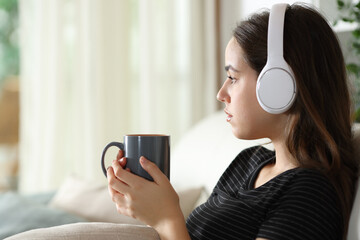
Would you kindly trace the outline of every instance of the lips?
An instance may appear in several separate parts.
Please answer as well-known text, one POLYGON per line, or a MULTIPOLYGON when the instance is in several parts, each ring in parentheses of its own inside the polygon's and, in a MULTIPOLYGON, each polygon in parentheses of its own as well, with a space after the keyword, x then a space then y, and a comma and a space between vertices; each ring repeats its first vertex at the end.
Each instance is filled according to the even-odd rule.
POLYGON ((227 115, 226 121, 229 122, 230 122, 233 116, 234 115, 232 115, 225 109, 224 111, 227 115))

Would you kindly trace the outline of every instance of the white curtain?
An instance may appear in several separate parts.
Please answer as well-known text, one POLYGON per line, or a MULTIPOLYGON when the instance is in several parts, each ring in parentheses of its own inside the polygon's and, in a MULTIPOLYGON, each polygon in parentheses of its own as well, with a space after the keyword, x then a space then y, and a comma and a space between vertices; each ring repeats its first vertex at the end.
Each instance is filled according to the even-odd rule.
POLYGON ((129 133, 159 133, 170 134, 173 146, 186 130, 199 120, 217 109, 216 95, 218 83, 218 70, 216 55, 217 38, 215 28, 215 0, 40 0, 20 0, 21 78, 20 178, 19 189, 23 192, 36 192, 56 189, 68 174, 73 173, 85 178, 106 181, 100 169, 100 158, 103 147, 110 141, 122 141, 122 136, 129 133))

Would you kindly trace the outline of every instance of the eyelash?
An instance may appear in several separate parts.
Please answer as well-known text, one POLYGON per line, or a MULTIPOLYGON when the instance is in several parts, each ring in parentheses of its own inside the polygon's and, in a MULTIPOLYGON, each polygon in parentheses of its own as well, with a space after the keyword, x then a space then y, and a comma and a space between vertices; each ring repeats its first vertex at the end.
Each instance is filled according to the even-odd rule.
POLYGON ((230 76, 227 76, 228 79, 230 79, 232 84, 234 84, 236 81, 236 79, 230 76))

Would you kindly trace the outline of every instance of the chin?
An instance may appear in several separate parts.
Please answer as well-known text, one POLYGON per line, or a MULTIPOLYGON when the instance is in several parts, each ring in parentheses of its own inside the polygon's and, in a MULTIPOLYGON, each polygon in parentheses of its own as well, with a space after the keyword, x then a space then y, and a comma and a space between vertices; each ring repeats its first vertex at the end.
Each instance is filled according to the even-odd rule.
POLYGON ((232 132, 235 137, 239 139, 246 140, 250 140, 248 134, 243 131, 241 131, 238 129, 232 128, 232 132))
POLYGON ((243 140, 253 140, 263 138, 263 136, 258 136, 257 134, 253 134, 255 133, 255 131, 251 131, 249 128, 245 128, 246 130, 245 132, 244 129, 237 129, 233 127, 232 130, 233 135, 237 138, 243 140))

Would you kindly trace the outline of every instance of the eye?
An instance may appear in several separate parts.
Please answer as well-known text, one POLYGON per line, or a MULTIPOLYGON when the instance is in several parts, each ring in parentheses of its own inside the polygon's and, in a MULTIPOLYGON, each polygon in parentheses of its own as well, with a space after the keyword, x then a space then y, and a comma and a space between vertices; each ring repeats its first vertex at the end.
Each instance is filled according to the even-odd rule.
POLYGON ((233 84, 236 82, 236 79, 230 76, 227 76, 228 79, 230 79, 232 85, 233 84))

